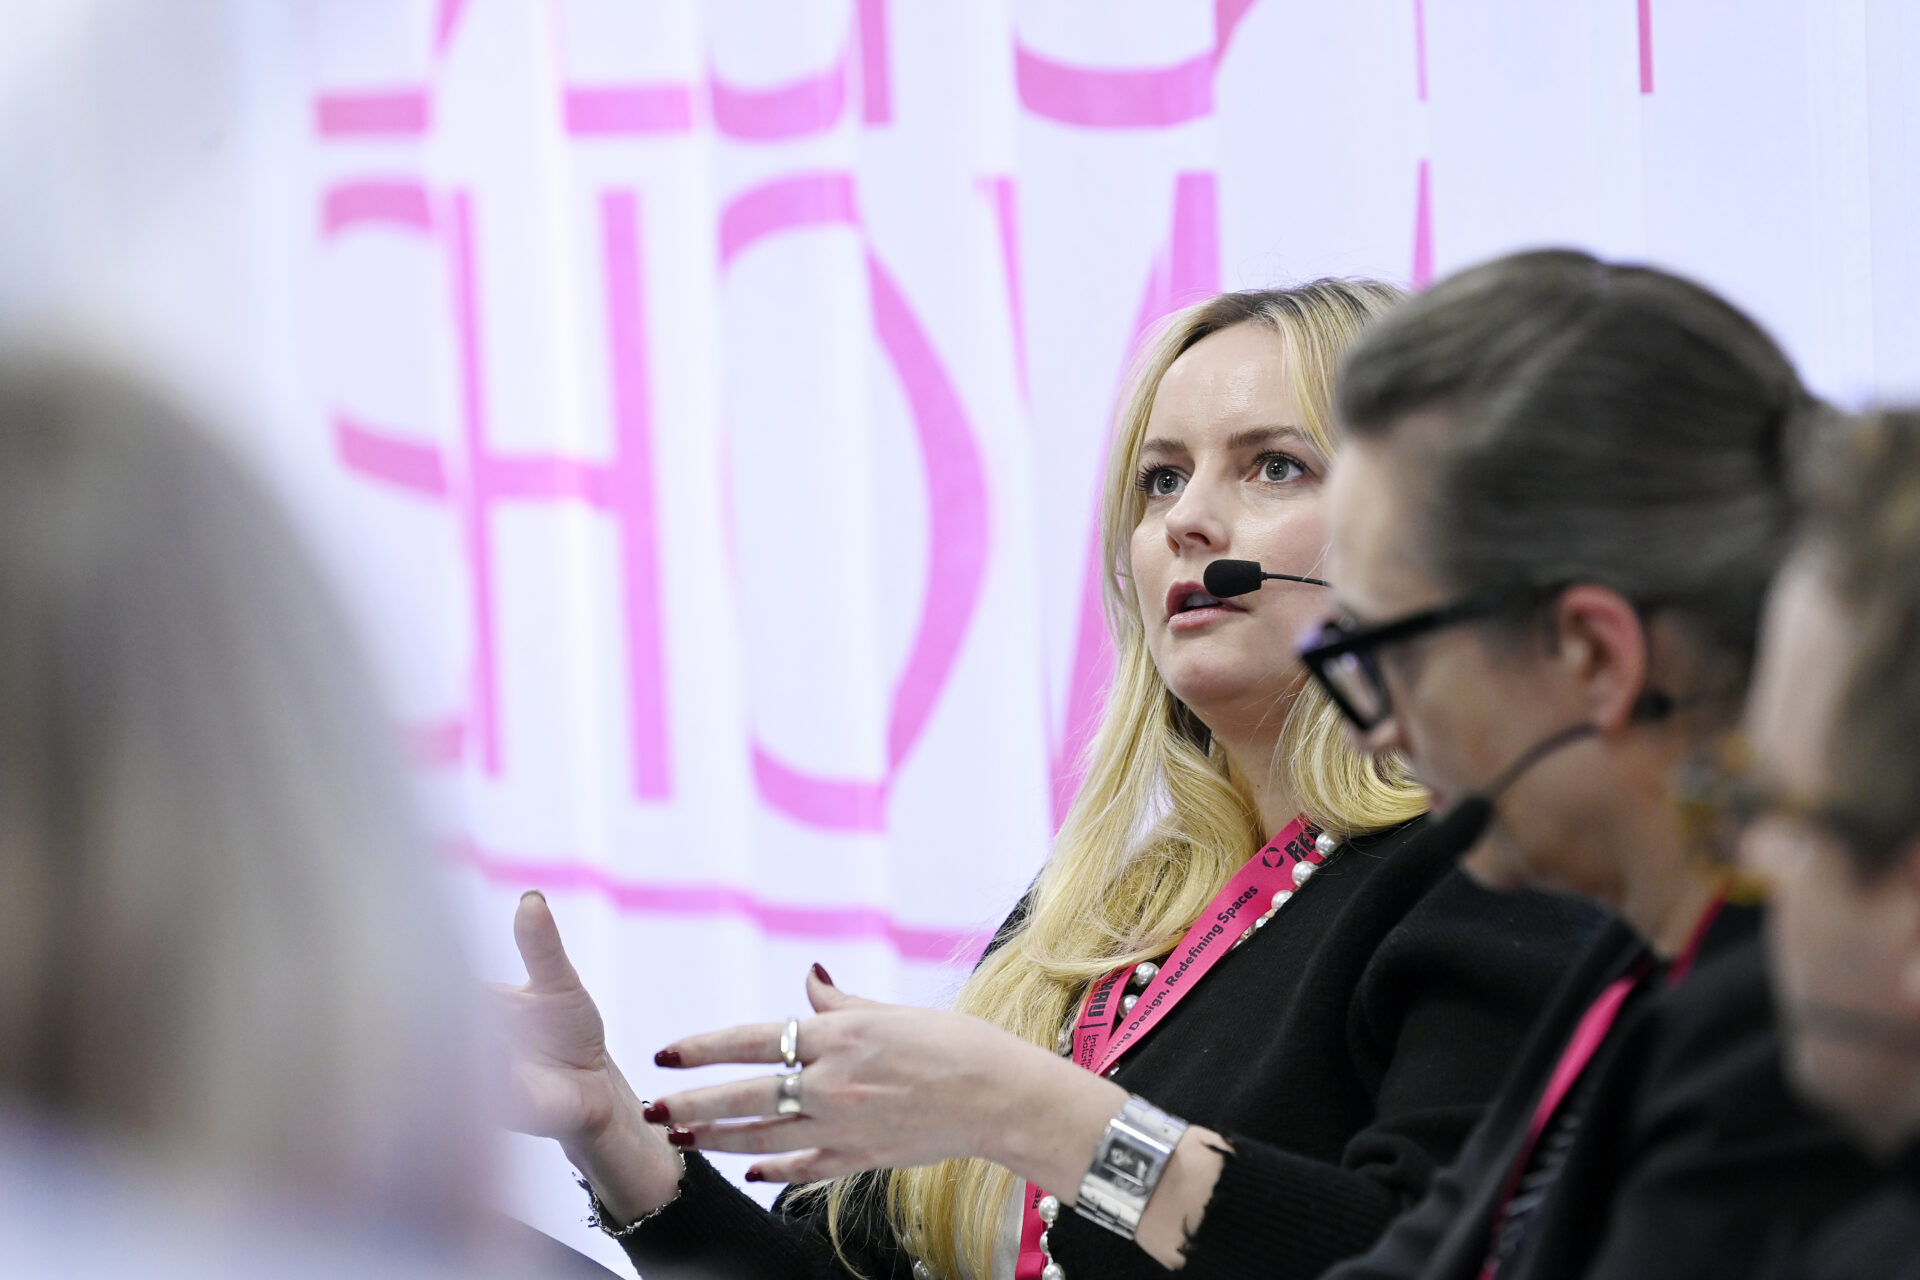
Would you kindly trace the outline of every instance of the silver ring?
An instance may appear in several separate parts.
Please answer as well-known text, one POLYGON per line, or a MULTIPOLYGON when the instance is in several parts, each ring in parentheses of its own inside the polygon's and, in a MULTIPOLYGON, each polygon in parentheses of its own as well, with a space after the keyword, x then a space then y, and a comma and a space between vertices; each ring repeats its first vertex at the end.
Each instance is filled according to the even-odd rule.
POLYGON ((791 1072, 777 1076, 777 1098, 774 1115, 781 1117, 799 1115, 802 1111, 801 1088, 801 1070, 797 1069, 791 1072))
POLYGON ((779 1050, 783 1064, 790 1072, 799 1068, 799 1019, 790 1017, 785 1024, 780 1037, 779 1050))

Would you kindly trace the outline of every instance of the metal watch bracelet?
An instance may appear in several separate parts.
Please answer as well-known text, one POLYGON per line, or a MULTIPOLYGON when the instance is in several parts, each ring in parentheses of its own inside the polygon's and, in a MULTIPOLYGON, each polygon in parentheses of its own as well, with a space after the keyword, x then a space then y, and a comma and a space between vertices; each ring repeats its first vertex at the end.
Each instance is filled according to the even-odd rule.
POLYGON ((1165 1170, 1173 1152, 1188 1124, 1136 1096, 1130 1096, 1107 1126, 1093 1160, 1081 1182, 1076 1205, 1077 1212, 1129 1240, 1135 1236, 1139 1221, 1165 1170))

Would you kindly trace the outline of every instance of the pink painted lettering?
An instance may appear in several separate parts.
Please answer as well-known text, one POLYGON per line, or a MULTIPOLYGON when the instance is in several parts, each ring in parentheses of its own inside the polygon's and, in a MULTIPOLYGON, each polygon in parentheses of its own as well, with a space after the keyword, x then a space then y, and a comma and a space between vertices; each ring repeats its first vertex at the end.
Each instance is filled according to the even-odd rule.
POLYGON ((501 855, 470 840, 458 841, 449 852, 488 881, 517 888, 534 885, 550 892, 592 892, 604 897, 619 911, 654 915, 737 916, 770 936, 829 941, 878 940, 906 959, 931 964, 971 964, 984 949, 989 936, 975 931, 937 929, 903 923, 890 913, 864 906, 800 906, 769 902, 735 885, 653 882, 622 879, 594 864, 576 859, 521 859, 501 855))
POLYGON ((1215 57, 1212 51, 1172 66, 1148 69, 1108 69, 1081 67, 1058 62, 1016 44, 1016 82, 1021 104, 1040 117, 1086 128, 1162 128, 1203 118, 1212 112, 1215 57))
MULTIPOLYGON (((920 737, 957 658, 984 577, 988 531, 985 481, 976 443, 950 376, 895 280, 869 248, 865 262, 876 335, 903 386, 925 467, 930 511, 928 583, 912 647, 892 696, 887 745, 888 772, 884 779, 846 779, 815 776, 777 759, 761 742, 754 745, 754 777, 764 799, 795 820, 830 829, 875 831, 885 829, 885 798, 893 776, 920 737)), ((839 224, 861 229, 851 174, 816 171, 779 179, 740 194, 722 211, 719 255, 723 269, 756 243, 780 232, 808 226, 839 224)))
POLYGON ((862 91, 862 119, 868 125, 887 125, 892 119, 892 98, 888 43, 887 0, 858 0, 857 15, 862 91))
POLYGON ((1651 0, 1637 0, 1637 23, 1639 66, 1639 86, 1641 94, 1646 95, 1654 93, 1654 81, 1651 0))
POLYGON ((1414 239, 1410 280, 1415 288, 1425 288, 1433 281, 1434 267, 1430 166, 1429 161, 1423 158, 1418 164, 1414 239))
POLYGON ((563 91, 563 124, 570 135, 582 138, 661 135, 690 132, 693 127, 693 93, 687 85, 679 84, 570 86, 563 91))
POLYGON ((828 130, 838 122, 844 111, 846 98, 846 61, 844 57, 823 72, 774 89, 748 89, 728 84, 715 75, 709 84, 715 128, 723 135, 755 142, 786 140, 828 130))
POLYGON ((335 139, 374 137, 423 137, 430 129, 430 98, 425 86, 409 86, 387 90, 368 90, 327 93, 316 96, 314 107, 315 130, 322 138, 335 139))
POLYGON ((604 193, 600 207, 614 423, 612 457, 603 463, 546 455, 504 455, 489 445, 473 206, 467 192, 451 192, 439 212, 423 186, 412 180, 382 180, 341 184, 323 195, 323 231, 330 236, 366 224, 395 226, 426 235, 443 228, 453 289, 452 308, 458 357, 462 449, 456 466, 449 466, 440 448, 338 413, 333 424, 336 456, 353 473, 426 499, 451 502, 460 521, 472 585, 473 664, 468 707, 457 732, 437 730, 417 759, 448 765, 470 744, 487 774, 499 775, 503 767, 491 512, 500 503, 580 501, 611 516, 620 527, 629 735, 635 795, 661 801, 671 795, 664 642, 660 608, 659 555, 654 505, 638 203, 630 193, 604 193))

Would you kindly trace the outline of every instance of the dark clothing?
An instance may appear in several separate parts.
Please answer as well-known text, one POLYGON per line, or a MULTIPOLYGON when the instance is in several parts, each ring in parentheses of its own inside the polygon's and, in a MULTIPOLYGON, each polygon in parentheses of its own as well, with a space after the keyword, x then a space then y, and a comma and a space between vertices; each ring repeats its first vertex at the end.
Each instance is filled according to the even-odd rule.
POLYGON ((1768 1280, 1920 1280, 1920 1145, 1909 1147, 1899 1162, 1898 1176, 1876 1196, 1833 1217, 1808 1243, 1793 1250, 1791 1260, 1767 1273, 1768 1280))
MULTIPOLYGON (((1228 1136, 1235 1148, 1190 1250, 1185 1280, 1260 1273, 1308 1278, 1367 1247, 1396 1215, 1420 1198, 1434 1172, 1452 1158, 1508 1072, 1535 1020, 1602 923, 1591 907, 1542 894, 1486 892, 1453 868, 1454 851, 1418 839, 1415 825, 1355 841, 1326 864, 1275 920, 1222 962, 1121 1062, 1116 1081, 1164 1109, 1228 1136)), ((821 1200, 781 1201, 767 1214, 696 1157, 681 1198, 628 1239, 628 1251, 644 1275, 673 1260, 697 1260, 724 1277, 845 1277, 825 1243, 821 1200)), ((1053 1256, 1074 1280, 1166 1276, 1165 1270, 1134 1245, 1067 1210, 1050 1233, 1053 1256)), ((843 1242, 851 1261, 868 1277, 908 1277, 911 1265, 876 1212, 843 1242)))
MULTIPOLYGON (((1815 1223, 1870 1191, 1877 1177, 1837 1131, 1791 1096, 1784 1079, 1756 908, 1726 907, 1713 922, 1689 971, 1676 983, 1657 965, 1624 1006, 1565 1104, 1578 1110, 1555 1176, 1526 1216, 1524 1232, 1503 1259, 1498 1280, 1701 1280, 1753 1276, 1780 1235, 1815 1223)), ((1516 1074, 1452 1168, 1440 1174, 1422 1204, 1395 1224, 1370 1252, 1332 1271, 1326 1280, 1474 1280, 1488 1255, 1491 1231, 1545 1084, 1584 1009, 1611 980, 1648 961, 1638 941, 1622 925, 1601 938, 1530 1045, 1516 1074)))

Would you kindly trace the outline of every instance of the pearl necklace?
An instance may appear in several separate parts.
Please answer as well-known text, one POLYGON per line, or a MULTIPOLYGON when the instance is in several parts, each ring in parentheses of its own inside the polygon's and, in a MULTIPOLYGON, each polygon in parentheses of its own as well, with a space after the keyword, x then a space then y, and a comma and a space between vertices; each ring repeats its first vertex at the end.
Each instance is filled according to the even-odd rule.
MULTIPOLYGON (((1339 840, 1323 831, 1314 840, 1323 863, 1316 864, 1303 859, 1295 863, 1291 872, 1295 889, 1277 891, 1272 895, 1268 909, 1249 926, 1233 944, 1234 951, 1244 945, 1305 887, 1321 865, 1331 860, 1341 846, 1339 840)), ((1047 1229, 1039 1236, 1039 1246, 1046 1260, 1041 1273, 1041 1280, 1066 1280, 1066 1272, 1053 1257, 1050 1248, 1050 1230, 1061 1208, 1057 1197, 1048 1194, 1040 1200, 1036 1210, 1047 1229)), ((1145 988, 1159 973, 1159 965, 1147 960, 1136 965, 1128 980, 1128 992, 1121 1001, 1121 1017, 1131 1011, 1145 988)), ((1077 1020, 1077 1010, 1071 1009, 1056 1041, 1056 1053, 1070 1057, 1073 1031, 1077 1020)), ((932 1280, 932 1272, 916 1260, 913 1273, 917 1280, 932 1280)), ((1105 1073, 1110 1079, 1118 1073, 1117 1063, 1105 1073)))
MULTIPOLYGON (((1234 941, 1232 949, 1237 950, 1270 922, 1277 914, 1309 881, 1321 865, 1331 860, 1341 847, 1340 842, 1330 834, 1323 832, 1315 838, 1315 848, 1322 856, 1322 863, 1317 864, 1302 860, 1295 863, 1291 872, 1295 889, 1275 891, 1266 910, 1234 941)), ((1123 1017, 1132 1010, 1146 987, 1159 973, 1158 963, 1147 961, 1136 965, 1128 981, 1128 991, 1122 998, 1119 1016, 1123 1017)), ((1077 1011, 1072 1007, 1056 1039, 1055 1050, 1060 1056, 1070 1056, 1072 1036, 1077 1020, 1077 1011)), ((1117 1065, 1106 1073, 1111 1077, 1117 1069, 1117 1065)))
POLYGON ((1244 945, 1257 931, 1265 926, 1306 884, 1321 866, 1332 859, 1340 847, 1340 842, 1330 834, 1322 832, 1315 837, 1315 847, 1322 857, 1322 862, 1317 864, 1302 860, 1295 863, 1290 872, 1295 886, 1294 890, 1281 890, 1273 893, 1268 910, 1255 920, 1234 943, 1234 950, 1244 945))

